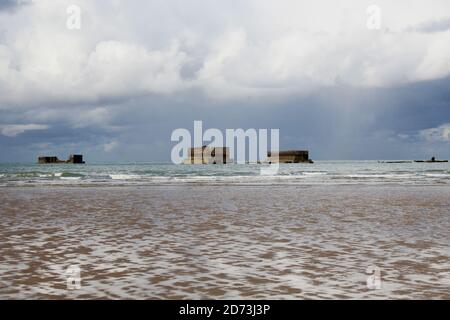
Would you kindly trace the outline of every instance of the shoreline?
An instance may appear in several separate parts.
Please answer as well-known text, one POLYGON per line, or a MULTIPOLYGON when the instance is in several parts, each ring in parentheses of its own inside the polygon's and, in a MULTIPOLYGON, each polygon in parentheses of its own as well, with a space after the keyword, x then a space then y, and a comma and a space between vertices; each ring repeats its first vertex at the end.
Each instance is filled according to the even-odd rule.
POLYGON ((260 187, 263 188, 271 187, 276 188, 326 188, 349 187, 347 188, 358 187, 385 188, 450 188, 450 184, 437 182, 426 184, 417 184, 397 182, 388 182, 382 183, 378 182, 346 183, 295 183, 283 182, 251 183, 229 182, 196 182, 142 183, 97 183, 87 182, 85 183, 70 183, 32 184, 34 183, 19 185, 0 185, 0 190, 21 189, 74 189, 78 188, 82 189, 93 188, 105 189, 114 188, 148 188, 171 187, 178 187, 182 188, 189 187, 223 187, 256 188, 260 187))

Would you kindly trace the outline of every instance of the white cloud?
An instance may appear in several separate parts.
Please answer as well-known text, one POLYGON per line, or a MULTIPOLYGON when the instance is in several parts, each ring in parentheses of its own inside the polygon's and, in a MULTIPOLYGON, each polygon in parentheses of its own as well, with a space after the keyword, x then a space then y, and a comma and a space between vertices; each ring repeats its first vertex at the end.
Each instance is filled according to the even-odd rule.
POLYGON ((147 94, 177 94, 193 89, 199 90, 214 98, 308 93, 318 87, 339 85, 388 87, 416 81, 436 79, 450 75, 450 30, 440 27, 440 32, 420 32, 422 26, 437 21, 447 21, 445 14, 450 8, 448 0, 424 1, 404 0, 396 1, 378 0, 377 5, 381 8, 382 28, 378 32, 366 29, 367 7, 372 2, 349 0, 336 2, 322 0, 312 1, 285 0, 276 2, 263 0, 232 1, 228 2, 192 0, 189 5, 180 7, 178 1, 133 1, 119 2, 79 0, 77 4, 81 9, 81 30, 66 29, 67 7, 72 1, 37 0, 20 10, 1 16, 0 27, 5 32, 0 45, 0 108, 22 108, 45 104, 69 106, 121 100, 147 94), (182 74, 189 69, 189 78, 182 74), (436 16, 436 11, 444 16, 436 16))
POLYGON ((23 119, 28 122, 35 121, 49 123, 53 123, 68 126, 75 129, 89 127, 106 128, 113 129, 110 122, 113 117, 111 110, 107 107, 97 107, 93 105, 79 107, 63 108, 56 107, 52 108, 41 108, 30 110, 22 114, 23 119))
POLYGON ((107 109, 103 107, 97 107, 99 108, 94 108, 90 110, 89 109, 83 110, 75 115, 73 115, 69 118, 72 123, 74 128, 81 128, 89 126, 103 126, 107 124, 110 118, 109 113, 107 109))
POLYGON ((107 143, 103 145, 103 148, 105 152, 110 152, 117 148, 119 145, 120 144, 116 141, 112 141, 109 143, 107 143))
POLYGON ((10 137, 15 137, 27 131, 36 130, 43 130, 48 129, 49 126, 45 125, 35 124, 9 124, 7 125, 0 125, 0 131, 2 135, 10 137))
POLYGON ((447 124, 443 124, 439 127, 426 129, 419 132, 419 137, 427 141, 432 142, 449 142, 450 140, 450 123, 445 123, 447 124))
POLYGON ((407 28, 408 31, 415 32, 423 32, 427 33, 438 32, 442 32, 446 31, 450 29, 450 19, 449 17, 445 17, 438 20, 431 20, 421 24, 407 28))

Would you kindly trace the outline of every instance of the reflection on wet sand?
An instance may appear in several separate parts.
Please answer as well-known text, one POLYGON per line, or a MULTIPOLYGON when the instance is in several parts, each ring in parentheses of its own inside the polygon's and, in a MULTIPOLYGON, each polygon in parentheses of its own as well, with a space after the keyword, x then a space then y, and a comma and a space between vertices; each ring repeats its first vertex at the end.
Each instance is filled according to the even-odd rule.
POLYGON ((252 186, 148 186, 150 187, 68 188, 3 188, 0 192, 0 298, 195 298, 275 298, 450 298, 450 213, 449 187, 345 186, 282 187, 252 186), (71 291, 66 288, 66 267, 77 264, 81 270, 81 289, 71 291), (369 290, 366 285, 366 270, 369 265, 381 268, 382 286, 380 290, 369 290))

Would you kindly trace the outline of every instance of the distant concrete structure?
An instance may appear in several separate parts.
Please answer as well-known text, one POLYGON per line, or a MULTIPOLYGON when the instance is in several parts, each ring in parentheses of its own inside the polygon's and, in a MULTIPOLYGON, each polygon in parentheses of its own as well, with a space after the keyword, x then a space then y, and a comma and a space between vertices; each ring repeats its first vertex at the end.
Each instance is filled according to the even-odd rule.
POLYGON ((201 146, 203 147, 189 148, 188 151, 188 157, 184 160, 183 164, 227 164, 233 161, 228 157, 230 152, 228 147, 213 147, 201 146))
POLYGON ((378 163, 399 164, 400 163, 447 163, 450 161, 446 160, 438 160, 434 157, 433 157, 429 160, 403 160, 385 161, 378 161, 378 163))
POLYGON ((67 163, 80 164, 84 164, 85 162, 83 160, 83 155, 70 155, 69 160, 68 158, 67 163))
POLYGON ((61 163, 66 162, 64 161, 59 160, 56 156, 42 156, 38 158, 38 163, 40 164, 44 164, 61 163))
POLYGON ((309 157, 309 151, 305 150, 286 150, 288 151, 272 152, 268 152, 267 162, 270 163, 313 163, 313 162, 309 157))
POLYGON ((449 161, 447 160, 438 160, 434 157, 433 157, 429 160, 414 160, 414 162, 419 163, 446 163, 449 161))
MULTIPOLYGON (((183 162, 183 164, 225 164, 234 162, 229 158, 230 152, 229 147, 215 147, 201 146, 203 147, 189 148, 188 151, 188 157, 183 162)), ((305 150, 289 150, 287 151, 281 151, 276 153, 268 152, 266 163, 314 163, 309 157, 309 151, 305 150)), ((258 161, 257 163, 262 163, 258 161)))
POLYGON ((65 163, 78 164, 82 164, 86 163, 83 160, 83 155, 70 155, 69 159, 67 160, 61 160, 57 158, 59 157, 53 156, 42 156, 38 157, 38 163, 41 164, 50 164, 65 163))

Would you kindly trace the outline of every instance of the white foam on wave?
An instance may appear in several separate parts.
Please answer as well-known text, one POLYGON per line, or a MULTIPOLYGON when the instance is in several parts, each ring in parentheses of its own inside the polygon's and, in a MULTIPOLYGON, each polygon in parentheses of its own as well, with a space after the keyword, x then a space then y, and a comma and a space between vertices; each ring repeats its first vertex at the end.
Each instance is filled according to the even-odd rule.
POLYGON ((195 176, 177 177, 167 180, 173 183, 210 183, 233 184, 261 184, 270 183, 268 184, 284 182, 295 181, 305 179, 301 176, 277 175, 263 175, 245 176, 195 176))
POLYGON ((349 174, 351 175, 346 175, 343 177, 356 178, 388 178, 399 179, 409 177, 412 175, 404 174, 349 174))
POLYGON ((316 176, 325 175, 328 173, 324 172, 303 172, 303 175, 310 176, 316 176))
POLYGON ((449 174, 441 173, 440 174, 436 173, 434 174, 423 174, 428 177, 443 178, 449 178, 450 176, 449 174))
POLYGON ((82 178, 80 177, 60 177, 61 180, 79 180, 82 178))
POLYGON ((110 178, 114 180, 132 180, 141 178, 142 177, 138 175, 124 174, 109 174, 110 178))
POLYGON ((38 177, 42 178, 46 178, 54 176, 51 174, 38 174, 38 177))

